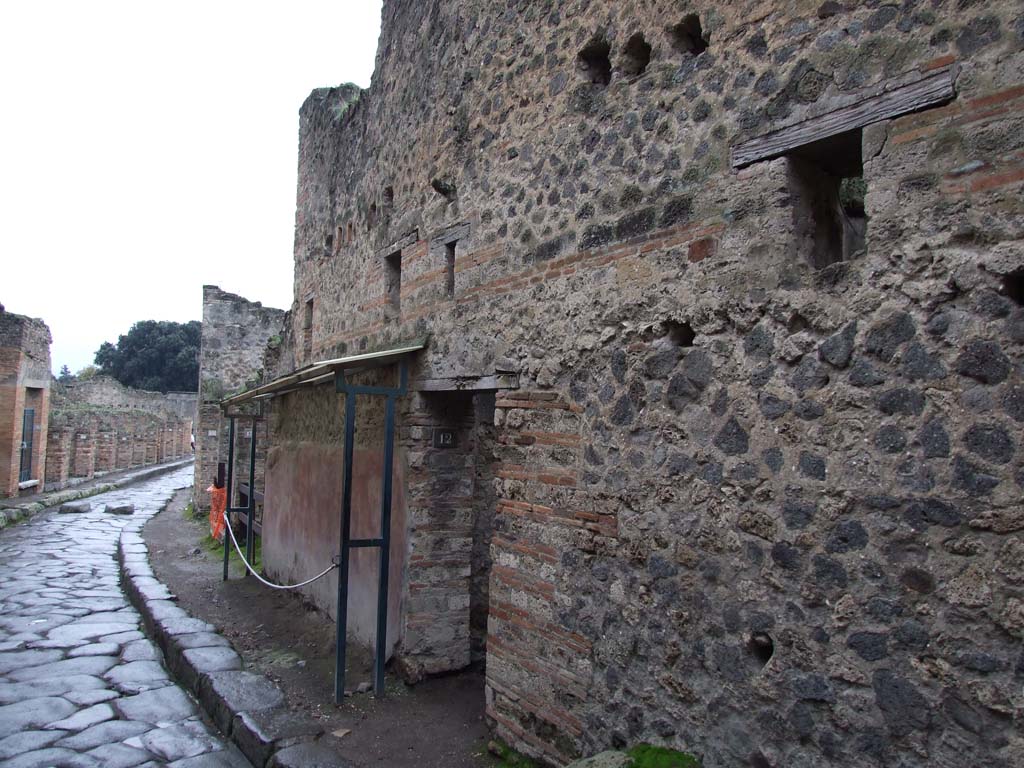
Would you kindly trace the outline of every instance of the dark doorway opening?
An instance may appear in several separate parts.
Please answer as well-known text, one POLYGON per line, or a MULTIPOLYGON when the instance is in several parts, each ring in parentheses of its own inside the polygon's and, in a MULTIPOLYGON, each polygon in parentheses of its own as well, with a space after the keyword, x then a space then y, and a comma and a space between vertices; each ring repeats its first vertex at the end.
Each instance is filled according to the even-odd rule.
POLYGON ((32 465, 34 442, 35 408, 25 408, 23 415, 22 438, 21 447, 20 462, 19 483, 29 482, 32 478, 32 465))

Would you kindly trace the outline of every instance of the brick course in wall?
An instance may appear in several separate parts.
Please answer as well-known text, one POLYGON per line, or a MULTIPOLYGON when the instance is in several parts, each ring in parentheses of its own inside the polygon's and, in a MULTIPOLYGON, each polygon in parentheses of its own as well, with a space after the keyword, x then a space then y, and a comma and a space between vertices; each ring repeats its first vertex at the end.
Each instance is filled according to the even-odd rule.
MULTIPOLYGON (((398 423, 409 547, 396 655, 408 677, 459 668, 471 660, 473 575, 488 567, 485 712, 498 735, 554 765, 609 747, 651 740, 698 753, 706 766, 895 765, 1020 765, 1024 620, 1022 377, 1024 330, 1024 30, 1014 3, 691 3, 407 3, 387 0, 373 86, 314 90, 301 109, 293 303, 283 336, 264 359, 265 379, 319 360, 378 349, 427 334, 398 423), (935 72, 953 84, 947 97, 857 125, 842 135, 735 169, 735 147, 778 130, 814 125, 935 72), (497 391, 486 449, 464 400, 424 389, 465 387, 515 373, 519 387, 497 391), (474 556, 480 510, 489 493, 494 505, 488 559, 474 556), (436 449, 435 429, 452 430, 456 448, 436 449)), ((300 390, 270 401, 272 464, 315 454, 335 463, 337 398, 300 390)), ((297 503, 281 526, 296 535, 264 547, 282 563, 303 559, 319 529, 297 503)), ((277 497, 302 499, 308 491, 295 474, 278 476, 277 497)))

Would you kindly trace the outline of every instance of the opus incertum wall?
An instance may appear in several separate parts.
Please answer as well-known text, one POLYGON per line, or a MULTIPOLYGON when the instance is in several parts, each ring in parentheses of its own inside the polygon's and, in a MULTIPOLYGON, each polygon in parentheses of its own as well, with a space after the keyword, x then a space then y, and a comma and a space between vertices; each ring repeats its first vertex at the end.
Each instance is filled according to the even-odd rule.
MULTIPOLYGON (((1024 597, 1021 344, 1024 339, 1024 28, 1015 2, 877 3, 386 2, 373 86, 314 90, 301 109, 294 301, 282 339, 266 357, 267 379, 318 360, 367 351, 429 333, 398 422, 405 556, 394 654, 410 679, 468 664, 474 648, 486 647, 487 715, 501 737, 551 762, 645 739, 697 752, 707 766, 1019 765, 1024 759, 1020 728, 1024 597)), ((340 398, 326 385, 272 399, 266 485, 290 506, 266 511, 267 523, 306 534, 263 544, 268 571, 297 576, 320 535, 336 540, 335 523, 295 472, 275 472, 303 460, 313 473, 336 472, 340 398)))

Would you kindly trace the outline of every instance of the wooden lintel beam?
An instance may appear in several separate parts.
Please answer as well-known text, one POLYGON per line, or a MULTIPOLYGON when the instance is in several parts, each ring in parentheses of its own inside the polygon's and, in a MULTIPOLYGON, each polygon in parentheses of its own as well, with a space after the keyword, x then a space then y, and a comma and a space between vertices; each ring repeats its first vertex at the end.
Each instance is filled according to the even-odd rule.
POLYGON ((447 378, 433 378, 410 381, 410 389, 416 391, 429 392, 477 391, 519 389, 519 374, 503 373, 493 375, 482 376, 447 378))
POLYGON ((781 156, 802 146, 877 122, 946 103, 955 98, 955 65, 936 71, 922 74, 909 82, 905 79, 900 82, 850 104, 735 145, 732 151, 732 167, 737 168, 781 156))

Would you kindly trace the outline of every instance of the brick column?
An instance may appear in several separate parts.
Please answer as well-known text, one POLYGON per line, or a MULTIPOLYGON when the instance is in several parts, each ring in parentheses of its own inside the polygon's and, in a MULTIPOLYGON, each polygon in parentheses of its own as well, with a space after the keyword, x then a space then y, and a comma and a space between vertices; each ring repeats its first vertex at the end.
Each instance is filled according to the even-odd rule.
POLYGON ((114 470, 116 463, 116 455, 117 447, 116 440, 117 434, 111 429, 105 429, 96 433, 95 446, 95 452, 94 471, 99 472, 108 472, 114 470))
POLYGON ((65 485, 69 476, 71 455, 71 444, 74 433, 74 429, 66 425, 51 427, 48 432, 46 455, 45 482, 47 486, 56 487, 61 487, 65 485))
POLYGON ((131 466, 132 461, 133 443, 133 436, 131 430, 123 427, 117 432, 116 465, 117 470, 126 469, 131 466))
POLYGON ((147 435, 146 426, 141 416, 137 414, 132 418, 132 450, 131 467, 137 467, 145 465, 146 461, 147 444, 146 435, 147 435))
POLYGON ((158 427, 154 425, 149 425, 145 431, 145 444, 144 465, 149 466, 157 463, 159 450, 158 445, 159 436, 158 431, 158 427))
POLYGON ((95 457, 95 439, 93 431, 88 427, 79 427, 74 432, 72 447, 71 476, 78 478, 90 478, 94 475, 95 457))

